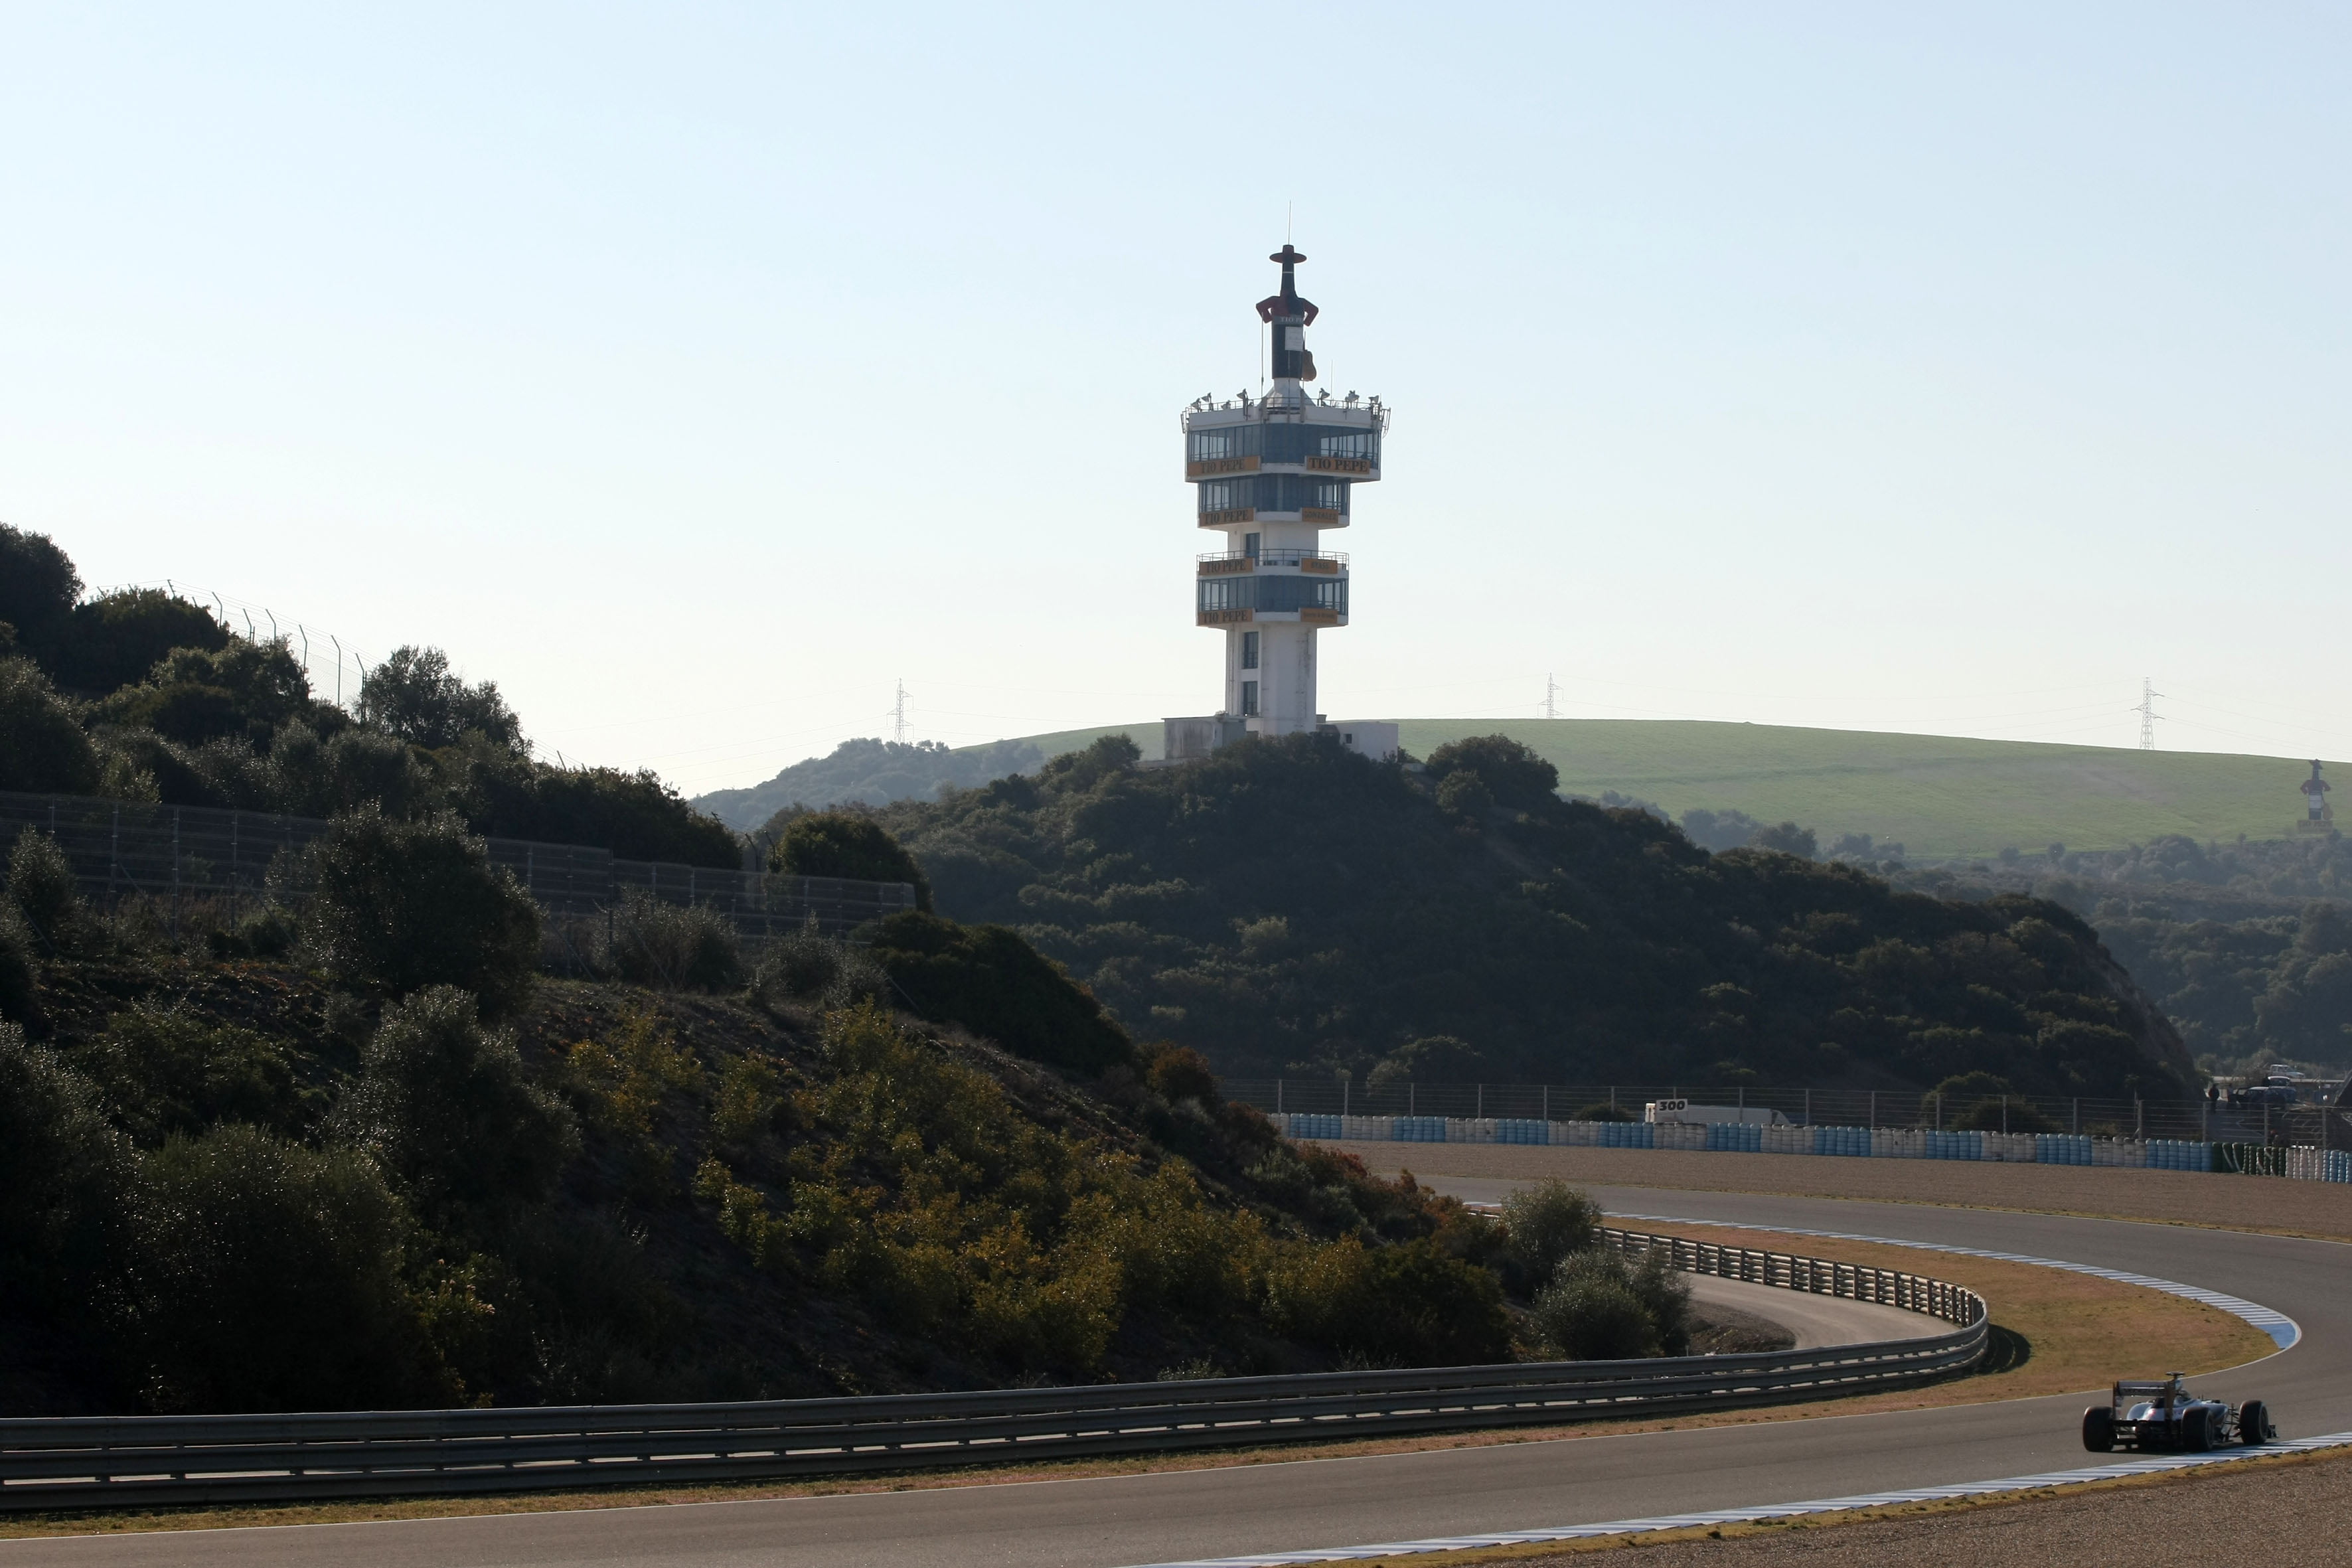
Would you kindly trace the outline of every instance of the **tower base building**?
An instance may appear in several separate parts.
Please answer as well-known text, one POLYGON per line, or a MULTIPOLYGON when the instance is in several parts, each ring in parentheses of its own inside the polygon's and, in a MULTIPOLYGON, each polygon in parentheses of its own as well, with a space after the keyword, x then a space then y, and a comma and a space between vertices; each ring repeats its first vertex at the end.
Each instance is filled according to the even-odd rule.
POLYGON ((1295 268, 1306 258, 1288 246, 1269 258, 1281 264, 1281 290, 1256 306, 1273 335, 1271 384, 1262 398, 1197 399, 1182 415, 1187 480, 1196 488, 1197 525, 1219 539, 1223 547, 1200 555, 1196 568, 1196 625, 1223 634, 1224 706, 1214 715, 1164 720, 1164 757, 1171 762, 1198 759, 1242 736, 1330 731, 1353 749, 1384 759, 1397 754, 1396 725, 1374 721, 1332 725, 1317 709, 1318 632, 1349 624, 1349 556, 1324 549, 1323 532, 1349 526, 1353 488, 1377 480, 1389 414, 1379 399, 1306 391, 1318 374, 1304 337, 1318 308, 1297 294, 1295 268))

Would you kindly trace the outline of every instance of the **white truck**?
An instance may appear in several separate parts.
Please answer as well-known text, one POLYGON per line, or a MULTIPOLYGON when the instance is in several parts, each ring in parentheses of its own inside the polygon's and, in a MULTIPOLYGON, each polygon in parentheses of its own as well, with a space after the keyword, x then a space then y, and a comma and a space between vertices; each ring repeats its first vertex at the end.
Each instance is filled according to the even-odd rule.
POLYGON ((1677 1098, 1645 1102, 1643 1121, 1652 1123, 1738 1123, 1765 1126, 1790 1125, 1783 1113, 1764 1108, 1732 1105, 1694 1104, 1686 1099, 1677 1098))

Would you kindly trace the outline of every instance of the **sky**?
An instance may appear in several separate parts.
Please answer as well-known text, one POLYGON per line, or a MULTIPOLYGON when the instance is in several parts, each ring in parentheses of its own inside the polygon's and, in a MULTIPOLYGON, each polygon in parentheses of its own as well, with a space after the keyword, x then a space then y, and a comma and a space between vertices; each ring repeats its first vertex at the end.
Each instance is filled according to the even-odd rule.
POLYGON ((1355 497, 1350 626, 1322 635, 1322 707, 1336 717, 1562 717, 1696 718, 2133 746, 2150 679, 2160 747, 2352 758, 2346 652, 2352 12, 2317 5, 764 6, 0 6, 0 520, 57 538, 92 586, 162 582, 317 641, 316 670, 426 643, 507 693, 543 756, 658 771, 688 792, 754 783, 848 736, 887 734, 902 681, 909 737, 954 743, 1210 710, 1221 696, 1220 636, 1190 623, 1195 531, 1176 416, 1192 396, 1256 389, 1267 253, 1295 238, 1324 386, 1381 395, 1395 410, 1381 481, 1355 497))

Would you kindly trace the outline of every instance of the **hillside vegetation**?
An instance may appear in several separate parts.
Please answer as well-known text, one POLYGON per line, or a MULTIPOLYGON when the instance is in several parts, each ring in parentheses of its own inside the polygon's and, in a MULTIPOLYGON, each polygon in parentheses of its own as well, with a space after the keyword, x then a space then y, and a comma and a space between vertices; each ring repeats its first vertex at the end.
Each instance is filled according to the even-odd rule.
POLYGON ((366 805, 395 818, 423 818, 446 810, 483 835, 605 847, 625 858, 731 868, 741 864, 742 847, 724 824, 693 810, 652 772, 552 766, 536 758, 517 717, 492 682, 467 683, 438 648, 401 647, 367 674, 353 711, 319 699, 286 643, 235 637, 201 606, 153 589, 124 590, 85 599, 72 561, 48 538, 0 524, 0 790, 99 795, 180 805, 230 807, 323 818, 366 805))
POLYGON ((919 859, 942 913, 1009 925, 1067 966, 1129 1026, 1193 1046, 1228 1074, 1410 1072, 1451 1079, 1836 1082, 1928 1087, 1957 1072, 1990 1071, 2033 1093, 2185 1093, 2193 1069, 2180 1041, 2074 913, 2026 897, 1955 903, 1897 891, 1867 871, 1759 849, 1709 855, 1655 816, 1559 799, 1552 765, 1502 736, 1438 749, 1423 775, 1368 761, 1321 737, 1243 742, 1185 768, 1138 769, 1133 744, 1113 735, 1021 775, 929 804, 901 801, 879 815, 919 859))
POLYGON ((1010 773, 1034 769, 1046 754, 1029 742, 1000 742, 980 747, 951 749, 934 742, 898 742, 872 739, 854 739, 841 742, 831 754, 793 764, 760 785, 717 791, 693 798, 692 805, 744 832, 758 828, 778 814, 796 806, 820 808, 845 804, 881 805, 902 798, 930 798, 942 785, 971 787, 1010 773))
MULTIPOLYGON (((1401 743, 1416 756, 1478 733, 1507 734, 1556 765, 1564 792, 1594 799, 1649 802, 1679 822, 1692 810, 1742 814, 1762 825, 1791 820, 1813 828, 1824 848, 1849 835, 1902 847, 1911 860, 1996 857, 2006 847, 2039 854, 2054 841, 2074 849, 2114 850, 2174 834, 2202 842, 2284 838, 2304 805, 2295 787, 2308 772, 2301 762, 2258 756, 2107 748, 1717 722, 1589 720, 1527 721, 1400 720, 1401 743)), ((1155 722, 1024 737, 1048 757, 1080 749, 1106 734, 1127 734, 1148 758, 1159 755, 1160 729, 1155 722)))

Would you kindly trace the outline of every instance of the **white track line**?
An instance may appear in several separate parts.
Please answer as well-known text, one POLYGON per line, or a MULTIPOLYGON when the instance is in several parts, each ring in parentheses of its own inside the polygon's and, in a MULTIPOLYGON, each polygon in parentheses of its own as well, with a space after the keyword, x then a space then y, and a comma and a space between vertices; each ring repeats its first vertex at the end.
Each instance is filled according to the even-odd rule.
POLYGON ((1267 1568, 1599 1538, 1842 1512, 1890 1506, 2045 1489, 2235 1461, 2267 1454, 2307 1452, 2352 1445, 2352 1431, 2312 1438, 2273 1442, 2254 1450, 2239 1448, 2215 1453, 2142 1458, 2081 1468, 1984 1481, 1893 1490, 1833 1499, 1515 1531, 1370 1544, 1300 1552, 1255 1554, 1151 1564, 1148 1568, 1267 1568))
MULTIPOLYGON (((2252 1456, 2240 1447, 2219 1453, 2147 1458, 2073 1470, 1798 1502, 1517 1531, 1158 1563, 1147 1568, 1265 1568, 1587 1539, 1856 1510, 1879 1507, 2059 1487, 2238 1460, 2252 1456)), ((1727 1221, 1697 1220, 1677 1215, 1612 1213, 1608 1218, 1708 1226, 1874 1244, 2046 1267, 2145 1288, 2211 1305, 2260 1328, 2284 1350, 2300 1341, 2300 1326, 2282 1312, 2237 1297, 2145 1275, 2029 1255, 1833 1231, 1727 1221)), ((2259 1453, 2294 1453, 2352 1445, 2352 1431, 2262 1446, 2259 1453)), ((1486 1210, 1500 1206, 1480 1203, 1467 1206, 1486 1210)))

